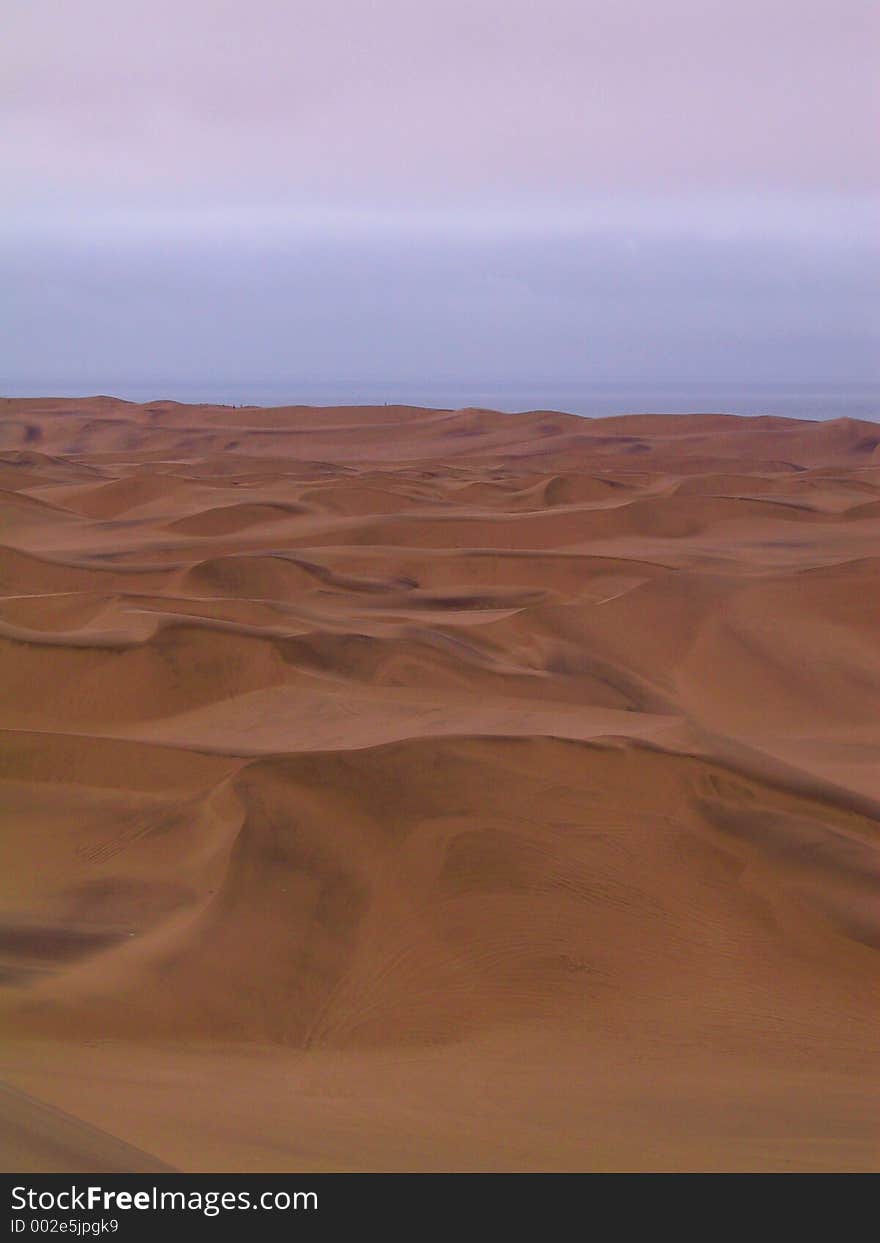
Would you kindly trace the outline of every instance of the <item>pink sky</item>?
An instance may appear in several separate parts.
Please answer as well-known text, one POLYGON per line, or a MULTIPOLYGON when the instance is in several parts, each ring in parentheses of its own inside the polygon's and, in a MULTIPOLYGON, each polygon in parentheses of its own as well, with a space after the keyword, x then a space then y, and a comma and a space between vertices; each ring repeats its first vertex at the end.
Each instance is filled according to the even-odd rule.
POLYGON ((539 202, 611 192, 763 191, 859 193, 876 186, 878 6, 869 0, 273 0, 5 0, 3 173, 13 194, 55 203, 66 193, 107 202, 141 195, 156 201, 321 201, 347 206, 378 202, 539 202))
POLYGON ((862 376, 877 374, 877 252, 878 4, 873 0, 122 0, 7 0, 3 3, 0 270, 6 297, 0 308, 0 379, 17 375, 303 375, 669 375, 862 376))

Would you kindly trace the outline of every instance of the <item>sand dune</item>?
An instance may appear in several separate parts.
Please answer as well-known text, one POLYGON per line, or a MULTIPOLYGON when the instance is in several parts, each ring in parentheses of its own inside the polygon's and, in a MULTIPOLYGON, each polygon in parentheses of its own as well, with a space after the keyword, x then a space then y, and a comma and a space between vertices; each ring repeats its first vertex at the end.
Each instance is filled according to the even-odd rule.
POLYGON ((52 1172, 61 1169, 67 1172, 153 1173, 173 1171, 171 1167, 109 1135, 7 1086, 0 1085, 0 1133, 3 1137, 3 1151, 12 1157, 4 1167, 7 1172, 52 1172))
POLYGON ((862 1170, 877 1166, 877 950, 880 945, 880 433, 873 422, 637 415, 591 421, 560 413, 422 410, 401 407, 242 409, 99 399, 0 402, 0 797, 5 811, 0 876, 0 1012, 3 1024, 1 1121, 8 1169, 749 1169, 862 1170))

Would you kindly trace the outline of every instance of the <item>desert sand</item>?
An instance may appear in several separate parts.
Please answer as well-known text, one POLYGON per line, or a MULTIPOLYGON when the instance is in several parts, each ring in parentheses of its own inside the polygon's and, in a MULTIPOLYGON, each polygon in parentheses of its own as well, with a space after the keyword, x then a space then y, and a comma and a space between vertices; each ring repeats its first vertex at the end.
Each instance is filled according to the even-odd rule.
POLYGON ((198 407, 99 399, 0 400, 0 801, 3 811, 0 917, 0 1127, 4 1170, 864 1170, 878 1167, 877 951, 880 946, 880 427, 872 423, 699 415, 585 419, 553 412, 198 407))

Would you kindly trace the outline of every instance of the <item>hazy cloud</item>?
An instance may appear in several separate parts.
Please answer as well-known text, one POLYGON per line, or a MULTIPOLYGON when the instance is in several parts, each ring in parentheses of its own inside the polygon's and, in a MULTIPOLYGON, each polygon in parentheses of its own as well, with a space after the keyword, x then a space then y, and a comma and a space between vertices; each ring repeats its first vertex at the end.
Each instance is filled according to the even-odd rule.
POLYGON ((79 0, 6 0, 4 69, 6 122, 4 164, 13 190, 175 199, 176 195, 334 197, 344 202, 409 194, 445 200, 592 194, 597 190, 681 191, 682 187, 861 190, 875 183, 877 6, 869 0, 472 0, 79 0))
POLYGON ((877 7, 872 0, 210 0, 5 0, 2 56, 5 322, 0 369, 11 374, 231 373, 401 375, 700 374, 875 375, 876 327, 870 309, 876 282, 877 7))

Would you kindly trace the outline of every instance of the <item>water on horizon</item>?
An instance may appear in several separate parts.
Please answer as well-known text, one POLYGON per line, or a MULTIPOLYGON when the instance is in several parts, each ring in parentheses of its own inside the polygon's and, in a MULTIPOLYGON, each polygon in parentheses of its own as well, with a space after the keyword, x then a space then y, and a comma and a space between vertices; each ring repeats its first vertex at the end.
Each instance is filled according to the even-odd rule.
POLYGON ((140 403, 167 398, 185 403, 268 406, 300 404, 326 406, 343 405, 400 404, 439 408, 482 407, 513 412, 534 409, 555 409, 590 417, 630 413, 696 413, 719 412, 744 415, 772 415, 819 420, 841 418, 880 419, 878 387, 867 382, 839 383, 744 384, 723 381, 694 383, 626 383, 578 381, 538 383, 462 382, 280 380, 91 380, 54 380, 31 378, 23 380, 0 380, 0 396, 12 397, 89 396, 101 393, 140 403))

